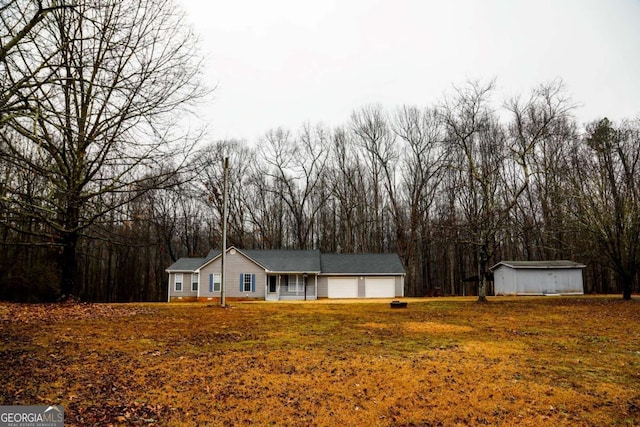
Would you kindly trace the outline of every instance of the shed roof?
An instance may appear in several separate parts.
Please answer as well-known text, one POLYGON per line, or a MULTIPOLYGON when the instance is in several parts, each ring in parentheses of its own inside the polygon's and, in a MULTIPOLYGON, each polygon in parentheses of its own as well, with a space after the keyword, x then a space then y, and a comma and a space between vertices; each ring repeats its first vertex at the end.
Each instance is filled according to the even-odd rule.
POLYGON ((494 265, 490 270, 494 270, 503 265, 504 266, 515 269, 566 269, 585 268, 586 265, 568 260, 552 260, 548 261, 502 261, 494 265))
POLYGON ((321 265, 323 274, 406 274, 399 257, 396 253, 374 254, 323 254, 321 256, 321 265))

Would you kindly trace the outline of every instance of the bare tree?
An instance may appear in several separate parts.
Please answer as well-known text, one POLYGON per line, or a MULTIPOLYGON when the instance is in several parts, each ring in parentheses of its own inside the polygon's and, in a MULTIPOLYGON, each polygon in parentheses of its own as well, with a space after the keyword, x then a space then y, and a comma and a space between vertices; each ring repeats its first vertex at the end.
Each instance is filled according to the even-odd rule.
POLYGON ((22 0, 9 0, 0 4, 0 127, 11 116, 23 112, 25 108, 25 99, 29 98, 41 84, 52 75, 45 71, 51 66, 49 62, 57 52, 56 50, 49 53, 36 62, 32 61, 28 70, 22 69, 20 73, 13 73, 13 64, 22 61, 25 50, 21 43, 28 44, 34 33, 38 33, 41 27, 41 23, 52 11, 74 7, 64 1, 22 0))
POLYGON ((329 151, 329 134, 321 125, 314 128, 308 125, 304 125, 297 138, 293 138, 288 131, 281 129, 273 130, 268 132, 261 147, 261 155, 265 160, 267 166, 263 173, 272 179, 275 196, 281 199, 287 207, 292 223, 292 230, 295 248, 308 249, 312 243, 311 232, 318 213, 324 201, 313 197, 322 182, 329 151))
POLYGON ((391 212, 395 218, 395 222, 401 221, 399 214, 400 207, 397 195, 395 168, 398 160, 398 154, 395 142, 395 135, 392 131, 389 121, 380 105, 370 105, 351 113, 351 130, 355 136, 354 141, 361 149, 366 160, 365 164, 369 170, 373 195, 373 203, 372 207, 373 217, 373 251, 381 252, 387 249, 388 245, 385 245, 384 221, 385 211, 385 190, 391 204, 391 212))
POLYGON ((455 158, 461 160, 461 173, 466 185, 461 187, 459 202, 466 216, 472 241, 477 251, 479 287, 479 301, 486 301, 486 284, 488 273, 488 263, 496 248, 496 237, 504 228, 514 207, 529 184, 531 172, 530 165, 532 157, 541 141, 551 132, 558 121, 564 119, 572 107, 563 93, 561 81, 537 87, 526 102, 519 99, 512 100, 506 105, 513 118, 506 130, 499 122, 489 103, 490 94, 494 87, 493 82, 484 85, 475 81, 458 90, 454 101, 443 105, 443 118, 450 134, 449 143, 455 158))
POLYGON ((370 241, 367 236, 373 223, 370 213, 372 203, 368 191, 369 183, 363 163, 356 149, 350 132, 343 128, 336 128, 331 139, 332 154, 327 175, 331 186, 331 204, 334 215, 336 239, 335 251, 358 252, 371 250, 370 241))
POLYGON ((404 143, 402 160, 403 194, 403 201, 395 215, 399 252, 403 258, 405 266, 409 269, 408 281, 408 295, 426 295, 425 282, 429 277, 430 227, 432 220, 430 214, 439 186, 444 165, 442 145, 444 130, 436 111, 432 109, 421 110, 415 107, 404 106, 398 109, 394 118, 393 131, 404 143))
POLYGON ((282 198, 275 195, 281 194, 283 190, 282 184, 275 183, 276 187, 274 189, 274 184, 263 172, 263 166, 254 165, 250 170, 248 178, 248 182, 250 186, 250 190, 245 194, 244 203, 252 208, 247 211, 249 217, 250 231, 254 239, 254 245, 259 248, 272 249, 279 249, 287 247, 288 243, 285 234, 285 218, 286 213, 285 204, 282 198))
POLYGON ((569 222, 570 217, 569 202, 571 195, 570 173, 571 165, 571 154, 578 136, 575 122, 568 116, 558 119, 547 134, 543 136, 531 158, 531 179, 528 187, 512 213, 513 223, 512 237, 514 246, 511 251, 524 259, 554 259, 567 257, 572 250, 572 228, 569 222))
POLYGON ((506 147, 504 131, 498 124, 489 104, 489 97, 494 87, 493 82, 483 85, 478 82, 473 82, 462 88, 456 89, 456 97, 442 106, 442 117, 448 132, 447 142, 450 155, 451 167, 458 169, 458 177, 466 184, 459 187, 458 201, 470 230, 471 244, 475 247, 477 258, 477 272, 480 282, 478 293, 480 301, 486 301, 486 277, 488 260, 492 249, 495 230, 493 217, 501 201, 499 193, 500 180, 506 147))
POLYGON ((631 299, 633 283, 640 268, 640 120, 625 122, 617 128, 606 118, 589 125, 583 145, 576 150, 573 161, 573 176, 575 220, 582 230, 586 232, 601 258, 616 274, 625 300, 631 299))
POLYGON ((197 159, 199 172, 196 181, 199 186, 198 196, 212 209, 212 219, 217 225, 216 235, 217 240, 211 242, 213 247, 221 247, 221 238, 223 206, 223 162, 225 158, 229 158, 228 187, 228 239, 234 245, 242 247, 250 246, 253 238, 247 228, 253 205, 247 203, 248 193, 252 190, 251 183, 251 169, 256 163, 255 153, 243 141, 235 140, 223 140, 210 145, 200 150, 197 159))
POLYGON ((16 182, 8 182, 6 197, 26 215, 45 226, 41 240, 60 248, 61 293, 67 295, 74 291, 77 243, 89 227, 109 212, 141 196, 145 191, 172 183, 171 178, 185 163, 192 141, 178 122, 189 105, 206 94, 199 79, 201 66, 197 54, 197 40, 184 24, 183 16, 169 0, 80 1, 71 9, 66 8, 50 11, 45 25, 36 33, 29 33, 15 48, 19 53, 7 66, 11 76, 32 75, 38 70, 49 77, 24 96, 27 113, 9 118, 0 132, 2 161, 18 166, 33 176, 47 181, 48 189, 30 198, 16 182))

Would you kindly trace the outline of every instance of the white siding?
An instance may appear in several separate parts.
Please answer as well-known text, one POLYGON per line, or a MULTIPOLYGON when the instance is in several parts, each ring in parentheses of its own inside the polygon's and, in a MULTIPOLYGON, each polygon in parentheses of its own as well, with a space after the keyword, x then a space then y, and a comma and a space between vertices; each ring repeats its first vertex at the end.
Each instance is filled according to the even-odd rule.
POLYGON ((515 270, 505 266, 501 266, 494 271, 494 291, 495 295, 517 295, 517 280, 515 274, 515 270))
POLYGON ((547 284, 551 280, 547 277, 553 275, 552 270, 542 269, 530 270, 524 269, 515 269, 515 274, 517 282, 517 286, 516 293, 522 295, 542 295, 546 292, 553 293, 547 284))
POLYGON ((582 277, 582 269, 557 269, 552 276, 548 276, 547 288, 550 292, 546 293, 573 294, 582 294, 584 293, 582 277))
POLYGON ((515 269, 503 265, 494 270, 494 286, 496 295, 534 295, 557 294, 583 294, 582 270, 579 268, 540 268, 536 269, 532 268, 521 268, 515 269))

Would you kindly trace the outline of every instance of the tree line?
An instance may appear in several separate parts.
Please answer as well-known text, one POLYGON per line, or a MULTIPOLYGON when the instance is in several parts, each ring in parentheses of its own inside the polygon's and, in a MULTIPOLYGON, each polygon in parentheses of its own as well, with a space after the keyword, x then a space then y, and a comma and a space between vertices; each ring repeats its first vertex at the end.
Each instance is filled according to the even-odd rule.
POLYGON ((425 100, 425 106, 362 106, 338 127, 304 124, 298 129, 273 128, 257 141, 227 140, 207 143, 199 131, 193 131, 186 123, 190 109, 208 93, 199 78, 202 68, 196 40, 171 2, 159 0, 76 2, 72 3, 14 0, 2 7, 0 130, 0 231, 3 237, 0 249, 0 298, 22 300, 55 299, 65 294, 96 301, 164 300, 167 288, 166 267, 182 256, 203 256, 212 248, 221 248, 223 158, 230 158, 228 243, 241 248, 286 249, 318 249, 328 252, 398 252, 407 272, 405 295, 479 295, 481 299, 491 292, 490 267, 501 260, 571 259, 585 263, 585 293, 621 292, 626 299, 638 288, 640 236, 640 119, 611 122, 605 118, 582 126, 574 117, 576 109, 560 81, 541 84, 524 96, 497 100, 494 81, 470 81, 454 87, 439 100, 425 100))

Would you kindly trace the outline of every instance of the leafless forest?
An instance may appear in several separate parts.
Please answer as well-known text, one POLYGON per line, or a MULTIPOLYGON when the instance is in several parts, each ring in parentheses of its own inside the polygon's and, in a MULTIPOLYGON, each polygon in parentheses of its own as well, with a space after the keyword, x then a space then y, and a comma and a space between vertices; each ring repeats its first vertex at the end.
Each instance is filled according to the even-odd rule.
POLYGON ((209 93, 200 78, 202 67, 196 41, 172 3, 160 0, 72 2, 13 0, 0 5, 0 175, 0 298, 22 300, 54 299, 71 294, 85 300, 106 301, 163 300, 166 296, 166 267, 181 256, 204 256, 210 248, 221 247, 222 162, 229 157, 229 244, 242 248, 318 249, 329 252, 397 252, 406 266, 406 296, 491 293, 488 268, 500 260, 570 259, 585 263, 585 292, 631 294, 637 292, 640 261, 640 117, 617 122, 605 119, 581 124, 575 117, 579 110, 560 81, 544 83, 510 99, 498 99, 493 80, 454 82, 450 91, 419 106, 364 105, 337 127, 303 123, 298 129, 273 128, 257 141, 212 141, 189 125, 188 115, 209 93))

